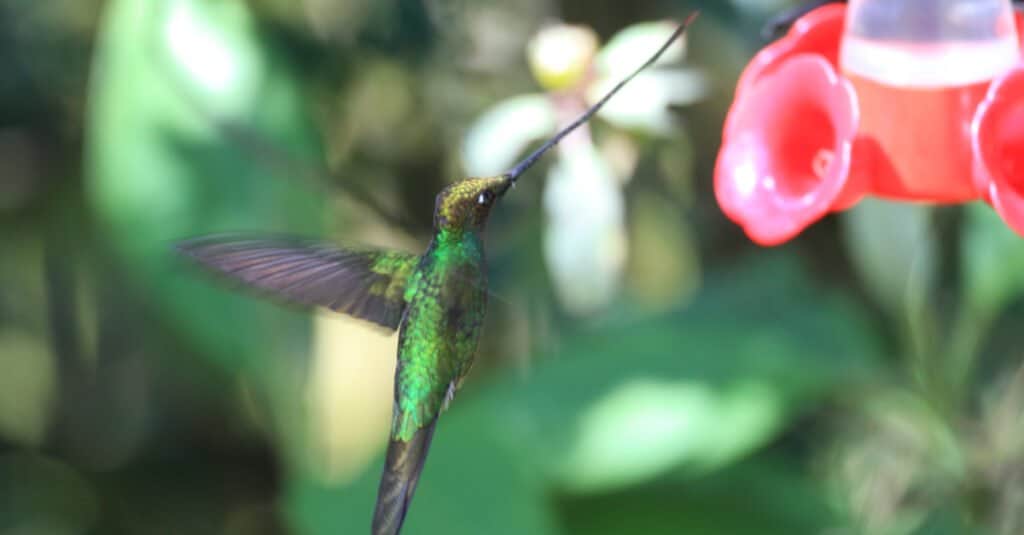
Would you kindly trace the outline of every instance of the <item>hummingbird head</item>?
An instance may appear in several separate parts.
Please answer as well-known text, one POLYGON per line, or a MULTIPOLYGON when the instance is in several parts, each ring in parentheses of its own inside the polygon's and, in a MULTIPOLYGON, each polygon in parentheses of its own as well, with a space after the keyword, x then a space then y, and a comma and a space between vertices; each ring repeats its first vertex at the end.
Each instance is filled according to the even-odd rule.
POLYGON ((434 217, 435 230, 463 230, 467 229, 480 230, 484 227, 493 205, 511 186, 512 182, 506 174, 498 176, 462 179, 450 185, 440 192, 436 198, 434 217))

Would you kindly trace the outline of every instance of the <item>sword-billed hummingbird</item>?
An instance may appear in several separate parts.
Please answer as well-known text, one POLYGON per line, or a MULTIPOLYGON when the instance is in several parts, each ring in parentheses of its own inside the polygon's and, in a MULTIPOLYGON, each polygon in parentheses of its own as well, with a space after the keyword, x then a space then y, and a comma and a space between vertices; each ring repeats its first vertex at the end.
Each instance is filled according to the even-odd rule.
POLYGON ((422 255, 378 250, 353 250, 287 239, 241 238, 236 235, 203 237, 178 244, 179 250, 207 267, 290 302, 310 306, 322 306, 399 331, 392 427, 372 525, 372 535, 399 534, 427 455, 437 418, 453 397, 472 366, 485 314, 487 286, 483 231, 492 207, 528 168, 569 133, 588 120, 624 85, 656 60, 681 35, 696 16, 695 12, 679 27, 655 54, 570 124, 509 171, 498 176, 462 179, 446 187, 435 199, 433 238, 422 255))

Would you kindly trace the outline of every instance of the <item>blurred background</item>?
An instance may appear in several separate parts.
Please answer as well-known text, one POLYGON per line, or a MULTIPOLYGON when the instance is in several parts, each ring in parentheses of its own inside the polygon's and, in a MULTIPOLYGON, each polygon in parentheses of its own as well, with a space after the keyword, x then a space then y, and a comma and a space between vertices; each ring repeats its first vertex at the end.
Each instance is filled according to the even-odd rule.
POLYGON ((0 18, 0 534, 332 534, 368 532, 389 421, 396 337, 338 315, 285 308, 230 288, 173 255, 173 240, 218 231, 272 231, 419 252, 429 240, 434 195, 458 176, 499 173, 647 57, 680 19, 697 7, 703 12, 685 42, 623 92, 579 137, 547 156, 495 210, 487 234, 492 297, 476 368, 440 426, 405 528, 409 534, 897 534, 1024 533, 1024 302, 1024 244, 985 206, 932 207, 871 201, 821 222, 782 248, 756 248, 720 213, 712 193, 712 173, 724 115, 741 68, 760 46, 759 27, 770 15, 795 3, 778 0, 160 0, 2 0, 0 18))

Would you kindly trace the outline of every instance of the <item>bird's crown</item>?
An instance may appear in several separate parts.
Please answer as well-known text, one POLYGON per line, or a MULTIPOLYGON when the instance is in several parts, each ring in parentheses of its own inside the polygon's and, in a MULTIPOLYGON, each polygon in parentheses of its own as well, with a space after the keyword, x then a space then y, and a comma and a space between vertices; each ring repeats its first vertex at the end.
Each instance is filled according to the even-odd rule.
POLYGON ((490 177, 479 177, 463 179, 451 184, 439 193, 436 199, 434 217, 435 230, 481 229, 485 224, 493 204, 512 184, 506 175, 490 177))

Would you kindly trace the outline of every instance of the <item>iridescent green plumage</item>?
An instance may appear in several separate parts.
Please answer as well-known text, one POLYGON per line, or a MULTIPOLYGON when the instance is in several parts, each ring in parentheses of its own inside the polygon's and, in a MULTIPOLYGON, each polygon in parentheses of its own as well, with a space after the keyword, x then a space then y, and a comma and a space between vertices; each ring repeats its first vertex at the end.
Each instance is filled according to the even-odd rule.
POLYGON ((409 440, 414 432, 436 417, 446 397, 455 390, 470 368, 482 325, 486 303, 486 277, 482 242, 474 231, 455 236, 441 232, 422 259, 405 293, 408 308, 399 341, 399 366, 396 381, 396 408, 391 437, 400 440, 409 440))

